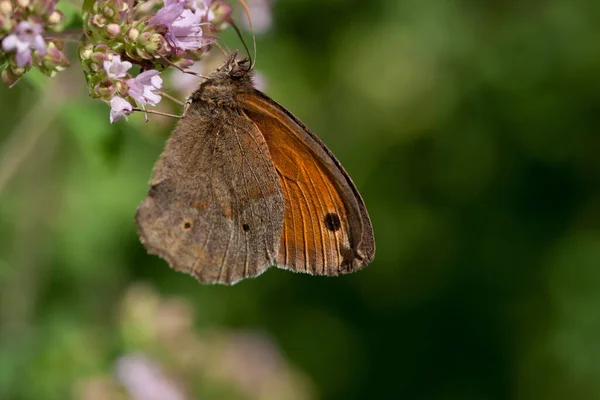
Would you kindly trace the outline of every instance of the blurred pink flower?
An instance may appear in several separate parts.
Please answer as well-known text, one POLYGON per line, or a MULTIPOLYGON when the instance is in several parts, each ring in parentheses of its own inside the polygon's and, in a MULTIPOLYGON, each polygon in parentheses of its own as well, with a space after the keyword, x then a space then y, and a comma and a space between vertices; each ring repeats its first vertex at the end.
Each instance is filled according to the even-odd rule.
POLYGON ((185 396, 178 389, 165 375, 158 364, 140 355, 128 355, 120 358, 117 362, 117 375, 121 383, 127 390, 133 400, 185 400, 185 396))
POLYGON ((121 55, 113 55, 112 60, 105 60, 103 63, 104 70, 107 72, 109 78, 123 78, 128 70, 132 67, 131 63, 127 61, 122 62, 120 56, 121 55))
POLYGON ((269 387, 273 380, 277 381, 285 372, 287 366, 277 347, 269 337, 259 332, 241 332, 231 334, 220 356, 221 372, 230 379, 238 387, 253 397, 259 397, 265 388, 269 387))
MULTIPOLYGON (((190 95, 194 90, 196 90, 201 82, 198 77, 194 76, 194 75, 182 72, 176 69, 172 69, 170 76, 170 87, 179 92, 186 97, 190 95)), ((201 74, 207 73, 204 67, 205 60, 195 63, 190 67, 186 69, 201 74)))
POLYGON ((131 114, 133 108, 131 104, 127 101, 120 97, 116 96, 111 99, 110 104, 111 108, 110 115, 110 122, 113 123, 118 121, 124 117, 127 119, 127 115, 131 114))
POLYGON ((129 86, 128 93, 137 103, 143 106, 146 105, 150 105, 155 106, 161 100, 161 96, 157 92, 162 86, 163 81, 159 75, 159 71, 155 70, 149 70, 140 74, 136 77, 126 81, 128 86, 129 86))
POLYGON ((266 78, 261 72, 255 71, 254 70, 253 83, 255 88, 259 90, 265 92, 268 86, 268 82, 266 78))
POLYGON ((214 20, 215 16, 214 11, 210 7, 212 0, 191 0, 190 5, 191 9, 195 12, 199 12, 205 19, 205 20, 210 22, 214 20))
POLYGON ((7 52, 16 50, 16 57, 17 66, 23 67, 32 62, 31 50, 34 50, 38 52, 40 56, 44 56, 46 53, 46 44, 42 35, 43 31, 42 25, 26 21, 22 21, 17 26, 15 32, 5 37, 2 42, 2 49, 7 52))
MULTIPOLYGON (((272 25, 272 0, 249 0, 248 5, 252 19, 252 25, 255 33, 258 34, 264 33, 270 29, 272 25)), ((248 20, 245 13, 242 18, 244 24, 249 28, 248 20)))

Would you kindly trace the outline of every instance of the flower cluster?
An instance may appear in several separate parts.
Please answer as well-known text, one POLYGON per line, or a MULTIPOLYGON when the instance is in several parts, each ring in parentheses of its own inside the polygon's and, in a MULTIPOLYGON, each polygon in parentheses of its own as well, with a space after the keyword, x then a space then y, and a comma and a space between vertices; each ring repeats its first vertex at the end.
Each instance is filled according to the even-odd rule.
MULTIPOLYGON (((104 373, 96 371, 89 376, 82 375, 75 386, 76 398, 87 399, 101 399, 176 400, 204 398, 206 393, 219 393, 221 398, 254 400, 263 399, 285 399, 306 400, 315 398, 315 392, 311 381, 304 373, 287 360, 275 340, 266 332, 241 330, 201 329, 194 316, 200 314, 193 308, 197 306, 182 298, 164 297, 151 286, 136 284, 128 289, 120 303, 118 321, 122 354, 116 361, 113 369, 104 373)), ((100 341, 99 347, 106 341, 100 341)))
MULTIPOLYGON (((172 66, 180 70, 187 69, 202 58, 215 42, 217 36, 232 20, 232 6, 224 0, 83 0, 81 41, 78 52, 90 96, 104 101, 111 106, 110 121, 114 122, 126 117, 133 111, 139 109, 146 110, 146 106, 156 106, 162 99, 161 93, 163 82, 160 73, 172 66)), ((58 32, 65 17, 56 7, 58 0, 0 0, 0 68, 2 80, 11 88, 30 68, 36 68, 50 77, 70 65, 63 52, 62 38, 77 37, 58 32)), ((255 0, 251 3, 253 12, 264 17, 263 25, 268 27, 270 20, 269 8, 271 0, 255 0)))
POLYGON ((148 105, 154 106, 161 100, 160 91, 163 82, 158 73, 173 64, 181 68, 188 67, 201 58, 214 42, 216 36, 229 20, 231 15, 231 6, 223 0, 164 0, 163 5, 154 12, 153 6, 154 2, 134 2, 130 0, 96 0, 84 14, 84 31, 88 40, 80 46, 79 54, 86 78, 90 95, 95 98, 101 98, 111 105, 111 123, 131 113, 136 104, 142 108, 148 105), (135 79, 129 71, 135 65, 139 66, 141 72, 135 79))
POLYGON ((14 2, 10 0, 0 0, 0 39, 2 52, 0 52, 0 65, 2 69, 1 77, 4 83, 11 87, 29 70, 34 66, 47 76, 54 76, 56 72, 64 69, 70 64, 62 52, 63 46, 62 41, 55 39, 49 39, 44 36, 45 32, 59 29, 64 17, 60 10, 55 10, 56 0, 18 0, 14 2))
POLYGON ((89 45, 81 47, 80 55, 84 69, 88 78, 88 84, 91 85, 90 94, 95 98, 100 98, 111 105, 110 119, 112 123, 124 117, 133 111, 133 104, 137 103, 143 108, 147 105, 155 106, 161 99, 159 92, 162 87, 162 80, 159 75, 159 71, 155 69, 149 69, 139 74, 134 78, 129 72, 133 65, 130 61, 122 61, 121 55, 115 53, 105 45, 89 45))

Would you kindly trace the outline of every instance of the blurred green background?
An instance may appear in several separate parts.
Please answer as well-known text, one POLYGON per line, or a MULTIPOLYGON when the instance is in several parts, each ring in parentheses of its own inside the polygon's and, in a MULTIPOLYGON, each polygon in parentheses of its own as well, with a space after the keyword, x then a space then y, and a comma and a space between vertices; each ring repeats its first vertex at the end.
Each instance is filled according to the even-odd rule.
MULTIPOLYGON (((339 157, 361 191, 373 221, 377 246, 376 260, 362 272, 334 279, 273 270, 232 287, 199 285, 192 277, 172 271, 162 259, 147 255, 137 236, 133 216, 146 192, 150 171, 174 122, 152 117, 147 125, 140 114, 110 126, 107 106, 88 97, 72 51, 73 67, 50 81, 31 76, 10 90, 0 85, 0 399, 155 399, 139 395, 134 386, 149 382, 178 389, 179 396, 162 399, 600 399, 600 4, 597 0, 461 1, 430 0, 278 1, 272 7, 273 26, 258 36, 258 70, 269 84, 265 92, 303 119, 339 157)), ((231 48, 242 48, 230 29, 223 36, 231 48)))

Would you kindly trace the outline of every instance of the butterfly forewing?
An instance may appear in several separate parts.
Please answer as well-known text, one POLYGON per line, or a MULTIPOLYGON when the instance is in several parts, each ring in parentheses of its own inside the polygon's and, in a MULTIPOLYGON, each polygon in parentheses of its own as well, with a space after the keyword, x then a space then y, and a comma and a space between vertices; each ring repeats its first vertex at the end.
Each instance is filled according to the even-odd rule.
POLYGON ((285 197, 285 217, 277 263, 280 267, 313 274, 337 275, 357 270, 368 264, 373 257, 374 247, 372 227, 361 198, 349 177, 332 153, 301 122, 275 102, 260 92, 253 90, 238 95, 238 99, 244 106, 244 111, 256 125, 265 139, 285 197))

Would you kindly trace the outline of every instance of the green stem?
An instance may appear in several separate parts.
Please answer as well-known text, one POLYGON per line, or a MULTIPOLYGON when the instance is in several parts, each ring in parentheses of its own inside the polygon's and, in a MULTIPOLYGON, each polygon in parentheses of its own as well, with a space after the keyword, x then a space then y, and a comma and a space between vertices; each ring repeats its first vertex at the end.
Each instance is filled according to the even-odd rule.
POLYGON ((80 43, 85 37, 84 33, 82 29, 73 29, 69 30, 60 32, 47 32, 45 35, 46 38, 51 39, 58 39, 64 41, 71 42, 75 42, 80 43))

